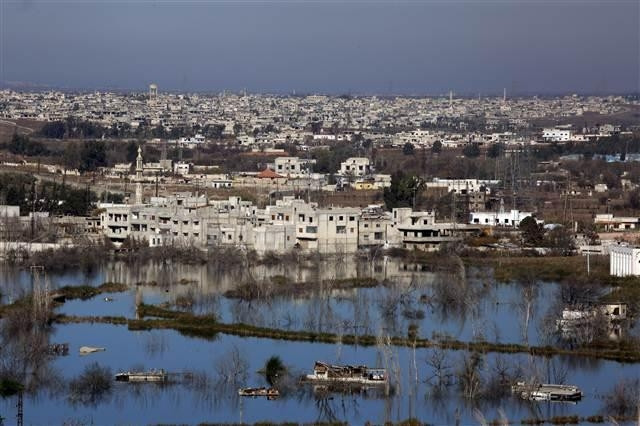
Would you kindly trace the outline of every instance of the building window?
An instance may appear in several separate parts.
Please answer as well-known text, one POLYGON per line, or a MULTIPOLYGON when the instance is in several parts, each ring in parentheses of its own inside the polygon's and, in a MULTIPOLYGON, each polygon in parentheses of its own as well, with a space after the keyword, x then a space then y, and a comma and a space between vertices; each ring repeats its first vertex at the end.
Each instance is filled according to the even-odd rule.
POLYGON ((355 217, 353 216, 349 216, 349 221, 354 221, 355 219, 355 217))
POLYGON ((381 240, 383 237, 383 233, 381 232, 375 232, 374 235, 374 239, 379 240, 381 240))
POLYGON ((344 220, 344 216, 339 216, 339 221, 343 221, 344 220))
POLYGON ((337 226, 336 229, 336 233, 341 234, 346 234, 346 227, 344 226, 337 226))

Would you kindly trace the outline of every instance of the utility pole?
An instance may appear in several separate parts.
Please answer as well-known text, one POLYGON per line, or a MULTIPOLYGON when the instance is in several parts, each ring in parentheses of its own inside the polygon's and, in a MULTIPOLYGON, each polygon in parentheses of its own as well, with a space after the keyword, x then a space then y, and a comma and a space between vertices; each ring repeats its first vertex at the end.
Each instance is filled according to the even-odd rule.
POLYGON ((35 239, 34 238, 35 230, 35 213, 36 209, 37 191, 37 179, 34 183, 33 195, 32 206, 32 211, 30 225, 31 223, 31 240, 35 239))
POLYGON ((17 409, 16 422, 17 420, 17 426, 23 426, 24 422, 24 416, 23 409, 24 411, 23 402, 23 393, 21 390, 18 394, 17 409))

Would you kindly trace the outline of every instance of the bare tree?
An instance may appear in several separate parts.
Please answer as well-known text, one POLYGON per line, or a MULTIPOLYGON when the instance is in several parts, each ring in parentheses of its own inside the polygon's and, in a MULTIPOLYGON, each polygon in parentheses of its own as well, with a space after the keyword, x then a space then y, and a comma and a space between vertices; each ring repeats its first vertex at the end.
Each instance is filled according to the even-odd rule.
POLYGON ((466 354, 462 357, 456 373, 458 385, 463 396, 468 399, 476 399, 480 397, 482 393, 483 382, 482 373, 481 375, 484 362, 482 355, 476 352, 472 352, 471 354, 466 354))
POLYGON ((215 363, 215 369, 217 374, 218 380, 222 383, 234 384, 235 385, 246 381, 248 375, 249 363, 242 355, 237 346, 233 346, 230 350, 217 359, 215 363))
POLYGON ((453 384, 454 378, 453 370, 452 366, 447 358, 448 352, 440 348, 435 348, 425 362, 431 371, 425 381, 434 388, 437 392, 441 392, 445 388, 453 384))
POLYGON ((640 417, 640 379, 623 379, 616 383, 610 392, 604 396, 604 410, 609 416, 620 417, 636 418, 640 417))

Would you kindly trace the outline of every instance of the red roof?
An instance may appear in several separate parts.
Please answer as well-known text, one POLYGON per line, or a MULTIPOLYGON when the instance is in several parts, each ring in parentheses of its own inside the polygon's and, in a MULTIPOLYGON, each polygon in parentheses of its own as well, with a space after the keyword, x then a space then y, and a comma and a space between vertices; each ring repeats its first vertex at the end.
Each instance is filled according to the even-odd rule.
POLYGON ((266 168, 266 169, 257 174, 257 178, 262 178, 260 179, 267 178, 273 179, 276 178, 281 178, 285 177, 278 174, 271 169, 270 168, 266 168))

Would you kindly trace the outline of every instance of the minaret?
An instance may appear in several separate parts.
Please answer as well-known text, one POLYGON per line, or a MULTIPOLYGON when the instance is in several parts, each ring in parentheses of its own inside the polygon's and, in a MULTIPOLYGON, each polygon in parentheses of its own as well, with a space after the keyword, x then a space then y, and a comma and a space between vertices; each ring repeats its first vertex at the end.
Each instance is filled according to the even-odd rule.
POLYGON ((138 154, 136 160, 136 189, 135 204, 143 204, 142 178, 143 170, 143 165, 142 150, 140 146, 138 148, 138 154))

